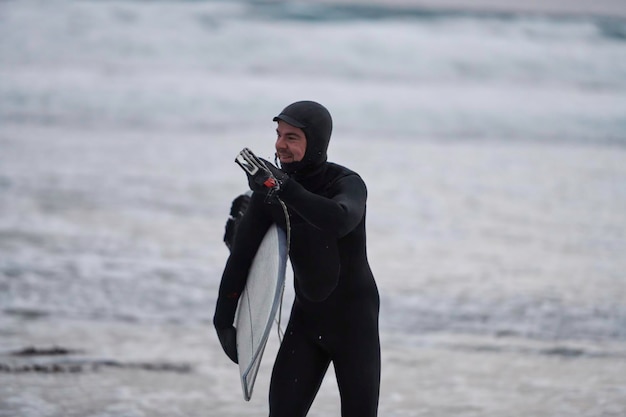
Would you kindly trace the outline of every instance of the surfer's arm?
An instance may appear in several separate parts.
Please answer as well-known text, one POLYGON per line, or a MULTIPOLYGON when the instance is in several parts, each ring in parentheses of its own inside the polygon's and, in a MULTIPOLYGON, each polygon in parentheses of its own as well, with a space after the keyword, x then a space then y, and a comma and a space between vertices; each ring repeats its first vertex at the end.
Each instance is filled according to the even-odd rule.
POLYGON ((263 199, 253 196, 248 209, 242 218, 237 230, 231 252, 222 275, 216 306, 214 325, 218 328, 232 327, 239 297, 245 286, 248 272, 257 249, 265 233, 272 223, 271 218, 262 214, 263 210, 263 199))
POLYGON ((280 198, 293 210, 309 223, 319 229, 339 237, 343 237, 355 228, 360 222, 364 214, 367 196, 366 186, 362 179, 355 173, 341 178, 332 185, 330 197, 326 197, 310 192, 293 180, 286 181, 280 192, 280 198))

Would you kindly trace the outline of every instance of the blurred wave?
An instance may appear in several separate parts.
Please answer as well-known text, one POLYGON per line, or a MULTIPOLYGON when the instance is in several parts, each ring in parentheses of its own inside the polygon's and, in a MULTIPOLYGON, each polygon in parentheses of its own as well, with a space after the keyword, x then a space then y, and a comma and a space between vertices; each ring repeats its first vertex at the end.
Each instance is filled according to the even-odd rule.
POLYGON ((559 17, 538 15, 416 10, 377 6, 357 6, 280 2, 88 2, 8 2, 0 4, 0 116, 5 123, 148 129, 224 130, 243 124, 254 127, 265 121, 266 107, 279 106, 298 97, 322 98, 342 122, 341 131, 365 135, 382 133, 413 139, 480 139, 602 143, 624 143, 626 136, 626 42, 626 20, 591 16, 559 17))

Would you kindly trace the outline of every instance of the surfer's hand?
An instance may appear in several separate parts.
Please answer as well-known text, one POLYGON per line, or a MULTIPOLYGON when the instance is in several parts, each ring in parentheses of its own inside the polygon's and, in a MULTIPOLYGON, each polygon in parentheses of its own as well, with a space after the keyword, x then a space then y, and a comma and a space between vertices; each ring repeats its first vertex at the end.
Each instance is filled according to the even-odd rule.
POLYGON ((279 190, 281 186, 289 177, 282 171, 266 160, 259 158, 248 148, 244 148, 238 155, 235 161, 246 173, 248 177, 248 182, 251 190, 264 193, 273 193, 279 190))
POLYGON ((236 343, 236 329, 232 326, 225 328, 215 328, 220 342, 223 349, 226 354, 234 363, 238 363, 238 359, 236 343))

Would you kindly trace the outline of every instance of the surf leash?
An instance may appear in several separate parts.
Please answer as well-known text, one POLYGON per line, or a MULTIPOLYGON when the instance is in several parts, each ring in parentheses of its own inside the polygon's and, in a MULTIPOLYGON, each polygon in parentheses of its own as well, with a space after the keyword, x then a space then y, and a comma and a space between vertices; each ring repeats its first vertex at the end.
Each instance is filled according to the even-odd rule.
MULTIPOLYGON (((283 280, 277 317, 275 321, 277 325, 277 329, 279 341, 281 344, 284 337, 284 332, 282 331, 281 324, 283 302, 285 286, 285 280, 283 280)), ((283 209, 286 225, 286 247, 287 253, 289 256, 291 231, 289 213, 286 204, 278 197, 276 197, 283 209)))

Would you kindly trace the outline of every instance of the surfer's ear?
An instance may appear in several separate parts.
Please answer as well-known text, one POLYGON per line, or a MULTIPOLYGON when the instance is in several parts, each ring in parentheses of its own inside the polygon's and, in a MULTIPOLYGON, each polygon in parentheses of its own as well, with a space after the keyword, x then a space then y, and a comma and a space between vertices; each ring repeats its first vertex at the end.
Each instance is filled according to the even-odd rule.
POLYGON ((236 330, 232 325, 231 327, 220 329, 221 328, 216 328, 219 340, 224 351, 227 355, 234 363, 238 363, 238 359, 236 341, 236 330))

